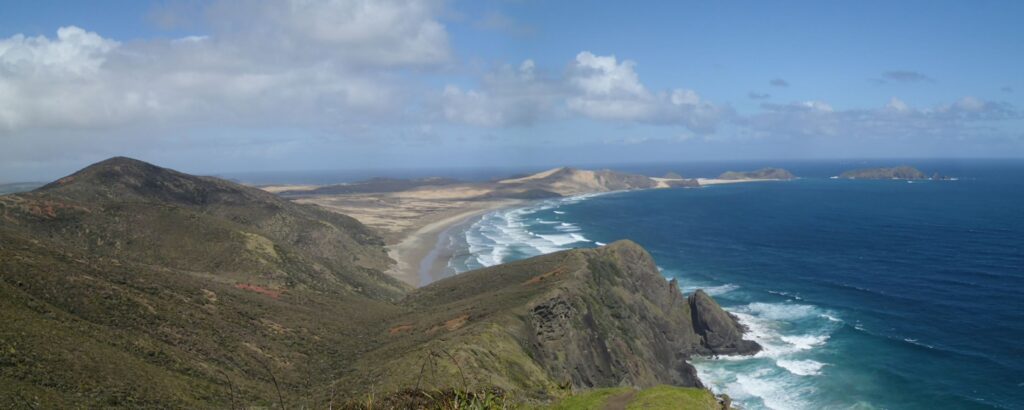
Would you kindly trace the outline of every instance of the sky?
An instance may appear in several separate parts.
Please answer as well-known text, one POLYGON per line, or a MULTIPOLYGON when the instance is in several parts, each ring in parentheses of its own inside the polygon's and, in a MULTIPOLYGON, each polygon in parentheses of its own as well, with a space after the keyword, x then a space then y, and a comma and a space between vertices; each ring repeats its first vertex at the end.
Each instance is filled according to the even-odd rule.
POLYGON ((759 159, 906 158, 1024 158, 1024 2, 1004 1, 632 1, 410 1, 396 0, 24 1, 0 0, 0 182, 47 181, 111 156, 125 155, 194 173, 454 167, 547 167, 561 165, 759 159))

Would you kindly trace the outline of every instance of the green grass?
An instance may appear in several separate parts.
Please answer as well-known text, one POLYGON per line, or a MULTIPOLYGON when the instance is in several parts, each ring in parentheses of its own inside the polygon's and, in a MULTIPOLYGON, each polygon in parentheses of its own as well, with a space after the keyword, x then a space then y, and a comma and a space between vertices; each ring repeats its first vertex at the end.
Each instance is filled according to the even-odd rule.
POLYGON ((575 410, 598 409, 602 408, 610 398, 624 394, 627 394, 635 389, 627 387, 621 387, 617 388, 610 388, 596 389, 569 397, 549 407, 549 410, 575 410))
POLYGON ((578 410, 601 409, 617 398, 621 398, 626 395, 633 394, 624 404, 626 409, 665 409, 688 410, 721 409, 721 405, 716 397, 710 391, 703 389, 662 385, 638 391, 628 387, 596 389, 571 396, 549 407, 548 410, 578 410))
POLYGON ((667 386, 662 385, 643 390, 637 394, 629 404, 626 409, 719 409, 720 405, 715 396, 709 391, 704 389, 667 386))

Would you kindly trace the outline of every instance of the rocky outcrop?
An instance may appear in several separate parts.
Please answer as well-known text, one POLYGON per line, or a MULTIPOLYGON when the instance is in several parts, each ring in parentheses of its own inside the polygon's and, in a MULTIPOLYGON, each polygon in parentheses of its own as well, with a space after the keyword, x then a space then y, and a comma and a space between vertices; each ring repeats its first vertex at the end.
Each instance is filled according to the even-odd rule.
POLYGON ((756 342, 742 339, 744 329, 735 317, 722 309, 713 299, 702 290, 697 289, 687 300, 691 311, 694 330, 701 338, 701 348, 699 353, 705 355, 716 355, 753 354, 761 349, 756 342))

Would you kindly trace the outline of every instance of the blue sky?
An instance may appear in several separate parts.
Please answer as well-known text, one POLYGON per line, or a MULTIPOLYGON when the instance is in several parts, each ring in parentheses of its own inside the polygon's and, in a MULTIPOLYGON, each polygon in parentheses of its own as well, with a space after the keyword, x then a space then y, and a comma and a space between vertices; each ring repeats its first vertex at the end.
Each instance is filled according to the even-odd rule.
POLYGON ((801 2, 705 1, 701 2, 379 1, 213 1, 2 2, 0 12, 0 149, 0 182, 50 179, 111 155, 129 155, 192 172, 218 172, 406 167, 545 166, 576 164, 733 159, 964 157, 1024 157, 1024 2, 801 2))

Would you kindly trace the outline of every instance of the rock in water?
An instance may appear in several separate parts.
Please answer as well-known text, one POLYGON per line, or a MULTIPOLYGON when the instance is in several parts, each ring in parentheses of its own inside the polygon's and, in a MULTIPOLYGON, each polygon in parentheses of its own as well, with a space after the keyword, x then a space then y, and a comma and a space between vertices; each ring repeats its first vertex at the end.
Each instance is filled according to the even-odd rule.
POLYGON ((755 342, 742 339, 744 329, 734 316, 725 311, 708 295, 702 290, 697 289, 688 299, 692 314, 694 330, 702 337, 701 346, 705 349, 704 354, 738 354, 742 355, 755 353, 760 350, 760 346, 755 342))

